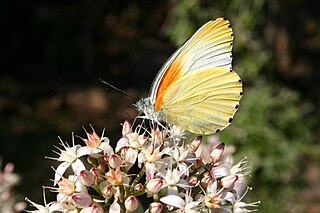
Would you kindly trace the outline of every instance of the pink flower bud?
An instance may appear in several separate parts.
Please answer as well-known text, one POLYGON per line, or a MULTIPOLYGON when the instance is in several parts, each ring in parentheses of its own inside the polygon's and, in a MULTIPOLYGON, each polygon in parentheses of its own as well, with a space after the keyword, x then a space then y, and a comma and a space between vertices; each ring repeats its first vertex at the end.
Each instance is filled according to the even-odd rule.
POLYGON ((90 172, 94 175, 96 183, 97 182, 105 180, 103 179, 105 178, 101 176, 101 174, 100 170, 97 169, 97 167, 94 167, 90 169, 90 172))
POLYGON ((90 169, 90 171, 95 177, 99 176, 99 171, 95 168, 97 167, 94 167, 90 169))
POLYGON ((10 162, 8 163, 7 163, 4 169, 4 172, 7 173, 12 173, 14 169, 14 164, 10 162))
POLYGON ((199 181, 198 177, 194 176, 191 176, 189 179, 188 183, 190 184, 188 185, 195 186, 198 182, 199 181))
POLYGON ((103 164, 99 164, 96 168, 97 168, 98 172, 102 173, 101 174, 105 172, 106 168, 107 167, 103 164))
POLYGON ((14 203, 14 208, 15 212, 21 212, 27 208, 27 204, 24 202, 19 202, 15 204, 14 203))
POLYGON ((207 186, 214 181, 214 178, 208 170, 207 173, 206 171, 203 175, 203 178, 201 180, 201 185, 205 187, 207 186))
POLYGON ((122 125, 122 135, 124 136, 129 133, 131 132, 131 123, 130 125, 129 121, 126 120, 122 125))
POLYGON ((111 198, 112 197, 114 193, 113 194, 112 186, 107 186, 103 188, 102 193, 104 196, 104 197, 108 198, 111 198))
POLYGON ((79 208, 84 208, 89 207, 92 203, 92 199, 90 195, 86 193, 77 193, 72 195, 72 201, 75 206, 79 208))
POLYGON ((219 143, 221 144, 217 145, 211 153, 210 156, 212 160, 213 163, 217 163, 220 159, 224 151, 225 145, 224 143, 219 143))
POLYGON ((202 137, 200 136, 199 136, 195 138, 190 144, 188 148, 188 152, 192 154, 196 154, 195 153, 199 147, 202 141, 202 137))
POLYGON ((86 186, 92 186, 94 183, 95 179, 94 175, 90 172, 86 170, 82 170, 80 173, 80 179, 82 183, 86 186))
POLYGON ((139 204, 139 202, 135 196, 131 195, 125 200, 125 206, 126 210, 130 211, 134 211, 138 208, 139 204))
POLYGON ((115 169, 116 168, 122 164, 122 160, 120 156, 116 154, 112 154, 114 155, 111 155, 108 162, 111 168, 115 169))
POLYGON ((151 193, 154 194, 159 192, 160 191, 163 184, 163 180, 160 178, 154 178, 156 179, 152 179, 149 181, 148 182, 146 186, 146 190, 151 193))
POLYGON ((134 190, 137 192, 141 192, 144 188, 144 186, 140 183, 139 183, 135 185, 134 190))
POLYGON ((109 161, 110 155, 107 153, 105 153, 102 158, 104 161, 105 162, 107 163, 109 161))
POLYGON ((152 213, 161 213, 163 208, 160 202, 154 202, 150 204, 149 207, 149 212, 152 213))
POLYGON ((102 207, 95 204, 92 205, 92 206, 85 208, 80 211, 80 213, 104 213, 104 211, 102 207))
POLYGON ((236 175, 229 175, 227 176, 222 178, 221 181, 221 185, 225 188, 231 188, 236 181, 238 180, 238 176, 236 175))

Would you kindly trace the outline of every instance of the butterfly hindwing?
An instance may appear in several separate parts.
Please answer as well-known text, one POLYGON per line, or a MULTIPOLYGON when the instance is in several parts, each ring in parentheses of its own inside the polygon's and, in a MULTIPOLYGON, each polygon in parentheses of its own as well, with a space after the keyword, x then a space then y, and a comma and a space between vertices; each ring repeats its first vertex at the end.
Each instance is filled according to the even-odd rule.
POLYGON ((242 84, 240 78, 234 71, 230 72, 230 70, 226 68, 209 68, 186 74, 170 86, 164 96, 163 111, 164 109, 164 119, 167 123, 174 124, 197 134, 211 134, 223 129, 230 124, 237 109, 242 93, 242 84))

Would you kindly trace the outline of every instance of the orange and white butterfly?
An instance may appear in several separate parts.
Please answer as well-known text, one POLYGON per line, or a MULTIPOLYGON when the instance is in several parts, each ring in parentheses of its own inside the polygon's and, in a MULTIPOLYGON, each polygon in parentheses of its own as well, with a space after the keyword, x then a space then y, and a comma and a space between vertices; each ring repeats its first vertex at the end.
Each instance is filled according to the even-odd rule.
POLYGON ((232 49, 233 33, 228 20, 221 18, 206 23, 169 58, 162 67, 155 78, 149 93, 149 97, 141 100, 135 104, 140 113, 145 113, 143 117, 151 120, 157 123, 164 122, 178 126, 191 132, 197 134, 212 134, 226 128, 231 122, 235 113, 239 106, 239 102, 242 95, 242 85, 240 77, 232 69, 232 49))

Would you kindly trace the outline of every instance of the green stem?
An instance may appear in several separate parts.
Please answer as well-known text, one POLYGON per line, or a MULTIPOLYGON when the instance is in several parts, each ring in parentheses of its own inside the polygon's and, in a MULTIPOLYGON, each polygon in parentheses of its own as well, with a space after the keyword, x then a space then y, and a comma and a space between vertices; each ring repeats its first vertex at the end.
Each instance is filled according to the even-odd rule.
POLYGON ((160 198, 160 194, 158 193, 157 193, 153 195, 153 198, 154 202, 159 202, 160 198))
POLYGON ((145 173, 145 166, 144 166, 136 177, 134 181, 132 183, 130 187, 130 190, 131 192, 135 190, 134 189, 135 185, 139 182, 141 178, 145 173))
POLYGON ((117 186, 119 187, 120 195, 118 202, 118 203, 120 206, 123 211, 125 209, 124 202, 125 198, 121 195, 123 195, 123 187, 117 186))

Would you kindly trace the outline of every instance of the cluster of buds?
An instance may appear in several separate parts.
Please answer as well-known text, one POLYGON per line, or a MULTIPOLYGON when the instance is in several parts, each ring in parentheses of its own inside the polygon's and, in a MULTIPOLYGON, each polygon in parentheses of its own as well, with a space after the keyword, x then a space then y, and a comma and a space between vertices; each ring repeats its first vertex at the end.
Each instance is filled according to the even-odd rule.
POLYGON ((78 212, 82 213, 93 212, 99 213, 108 212, 114 213, 131 212, 148 212, 152 213, 169 212, 244 212, 255 211, 259 202, 249 203, 242 202, 244 197, 250 188, 246 184, 245 178, 249 175, 246 158, 234 165, 231 154, 226 148, 224 143, 220 143, 214 136, 208 137, 207 142, 200 136, 190 139, 183 129, 173 126, 169 126, 160 130, 160 128, 147 129, 138 124, 135 128, 126 120, 122 125, 122 136, 116 144, 115 149, 111 146, 108 138, 104 136, 104 131, 100 137, 92 127, 92 133, 87 132, 87 138, 81 138, 86 145, 75 145, 74 136, 72 136, 72 147, 60 139, 62 148, 56 153, 60 156, 52 159, 62 162, 55 170, 54 187, 46 187, 57 193, 56 201, 39 205, 27 199, 32 205, 38 209, 30 212, 78 212), (65 177, 68 169, 72 171, 72 175, 65 177))

